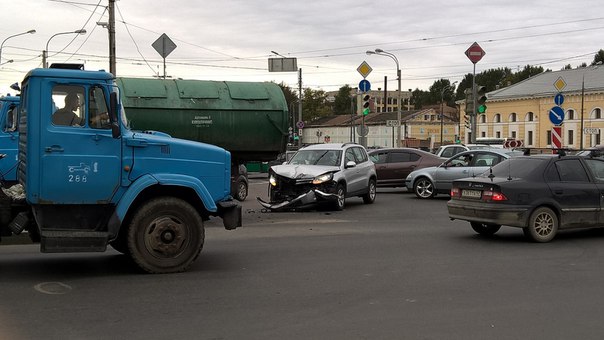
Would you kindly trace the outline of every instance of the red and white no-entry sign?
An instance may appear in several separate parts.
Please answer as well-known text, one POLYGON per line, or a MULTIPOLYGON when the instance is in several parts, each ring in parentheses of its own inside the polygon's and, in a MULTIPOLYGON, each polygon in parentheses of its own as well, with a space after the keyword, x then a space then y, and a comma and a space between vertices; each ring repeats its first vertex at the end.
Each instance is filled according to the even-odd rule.
POLYGON ((552 129, 551 136, 552 148, 554 149, 558 149, 562 148, 562 127, 560 126, 553 126, 552 129))
POLYGON ((475 64, 482 59, 482 58, 486 53, 480 46, 477 42, 474 42, 465 52, 466 56, 470 59, 471 62, 475 64))

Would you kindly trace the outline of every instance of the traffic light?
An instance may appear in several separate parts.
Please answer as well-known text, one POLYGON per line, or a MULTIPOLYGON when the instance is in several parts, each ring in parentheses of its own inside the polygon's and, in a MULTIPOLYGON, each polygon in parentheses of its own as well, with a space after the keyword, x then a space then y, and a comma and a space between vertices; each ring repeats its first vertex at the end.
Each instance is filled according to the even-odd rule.
POLYGON ((364 94, 362 98, 362 111, 363 115, 368 115, 370 112, 370 95, 368 94, 364 94))
POLYGON ((487 108, 486 103, 485 105, 487 99, 486 92, 486 87, 484 86, 477 86, 477 97, 476 101, 477 105, 477 110, 478 114, 482 114, 486 113, 487 108))
POLYGON ((475 113, 474 107, 474 103, 472 91, 472 87, 464 91, 465 95, 465 114, 468 115, 474 115, 475 113))
POLYGON ((471 123, 470 118, 467 114, 465 115, 464 116, 464 126, 468 129, 472 128, 471 127, 471 123))

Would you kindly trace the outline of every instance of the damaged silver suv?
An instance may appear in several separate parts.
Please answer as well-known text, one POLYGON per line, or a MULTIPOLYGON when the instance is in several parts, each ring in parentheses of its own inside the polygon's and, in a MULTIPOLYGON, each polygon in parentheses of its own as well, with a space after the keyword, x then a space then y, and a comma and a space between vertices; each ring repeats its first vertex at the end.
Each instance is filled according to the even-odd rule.
POLYGON ((346 197, 361 196, 365 204, 374 203, 376 196, 376 173, 374 163, 370 160, 364 147, 353 143, 332 143, 330 144, 316 144, 302 148, 287 162, 281 165, 272 166, 269 171, 269 195, 270 203, 258 198, 259 203, 264 207, 273 211, 293 209, 322 203, 329 204, 336 210, 344 209, 346 197))

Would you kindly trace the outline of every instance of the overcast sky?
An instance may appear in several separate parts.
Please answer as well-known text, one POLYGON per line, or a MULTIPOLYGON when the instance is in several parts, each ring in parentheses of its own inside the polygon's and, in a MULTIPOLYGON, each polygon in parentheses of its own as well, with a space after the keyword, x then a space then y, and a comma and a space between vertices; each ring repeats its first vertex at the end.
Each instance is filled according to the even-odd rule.
MULTIPOLYGON (((162 58, 150 45, 165 32, 178 46, 167 58, 167 75, 174 78, 243 81, 273 81, 297 88, 297 73, 268 73, 268 59, 274 50, 285 57, 296 57, 302 72, 303 86, 328 91, 335 90, 347 84, 355 88, 362 79, 356 68, 365 60, 374 70, 367 78, 372 84, 372 89, 383 88, 384 76, 388 76, 388 90, 396 90, 396 66, 394 60, 386 56, 366 55, 365 51, 380 48, 395 55, 402 70, 402 89, 428 89, 433 82, 441 78, 458 81, 474 68, 463 52, 476 40, 487 53, 476 66, 477 73, 489 68, 508 67, 516 70, 528 64, 558 71, 566 64, 576 65, 592 62, 595 53, 604 47, 604 2, 597 0, 561 1, 557 0, 449 1, 271 0, 117 0, 116 8, 117 75, 132 77, 163 76, 162 58)), ((49 0, 18 0, 5 4, 0 27, 0 40, 34 28, 38 32, 14 37, 5 41, 2 50, 0 72, 0 93, 14 92, 8 86, 23 79, 28 70, 42 66, 41 54, 48 42, 49 62, 82 62, 88 70, 108 69, 108 31, 95 23, 108 20, 108 0, 53 1, 49 0), (57 33, 83 29, 88 30, 86 35, 64 34, 49 38, 57 33)))

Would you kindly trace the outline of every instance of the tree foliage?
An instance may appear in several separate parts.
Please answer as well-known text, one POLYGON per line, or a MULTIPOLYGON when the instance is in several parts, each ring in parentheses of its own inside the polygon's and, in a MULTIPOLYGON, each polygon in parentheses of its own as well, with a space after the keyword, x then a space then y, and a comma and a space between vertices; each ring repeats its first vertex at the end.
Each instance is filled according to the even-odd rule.
POLYGON ((349 85, 345 85, 339 89, 338 94, 336 95, 333 107, 334 114, 350 114, 351 108, 351 93, 352 89, 349 85))

